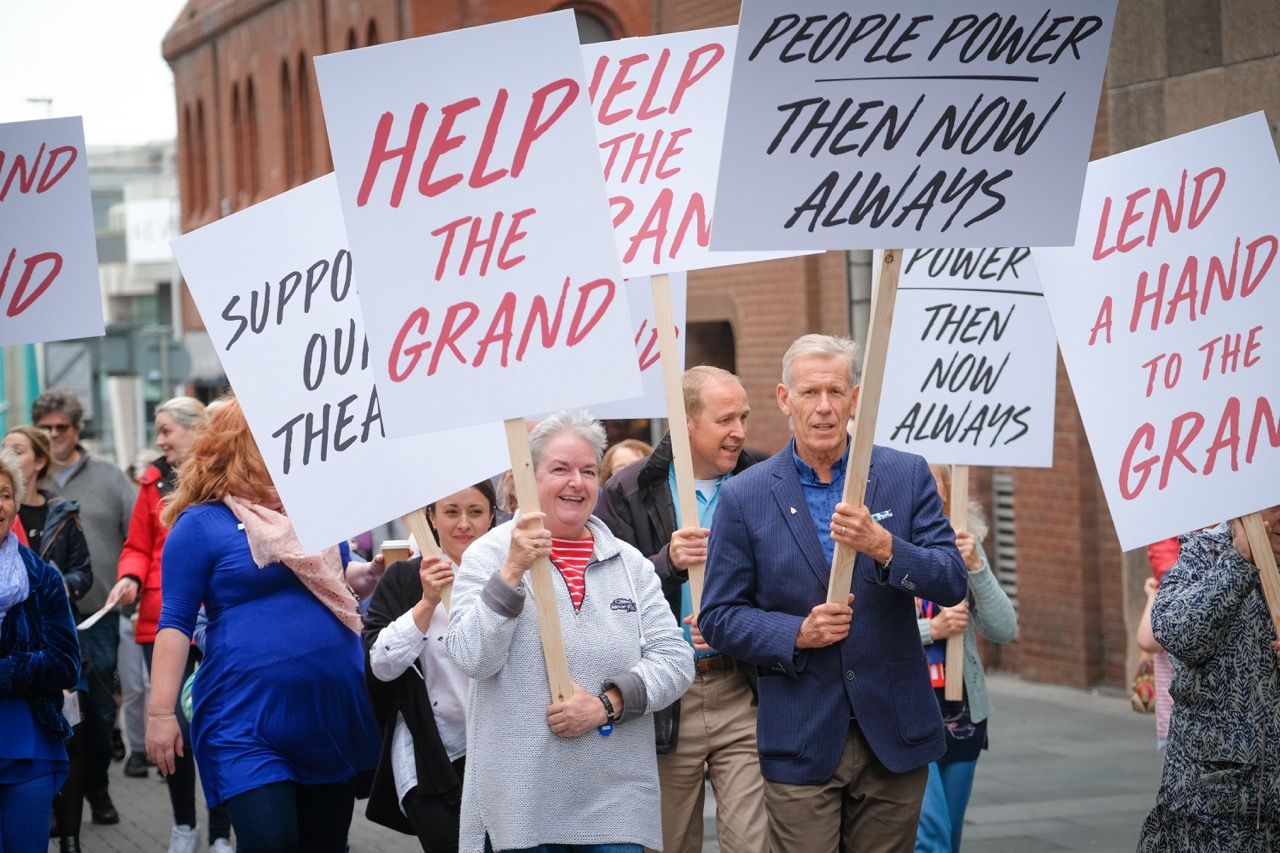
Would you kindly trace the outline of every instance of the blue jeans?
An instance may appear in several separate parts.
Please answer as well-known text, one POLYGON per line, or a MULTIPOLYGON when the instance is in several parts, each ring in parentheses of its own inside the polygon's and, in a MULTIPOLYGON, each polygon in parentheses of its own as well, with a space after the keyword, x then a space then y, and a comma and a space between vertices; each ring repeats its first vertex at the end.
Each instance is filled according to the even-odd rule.
MULTIPOLYGON (((642 846, 635 844, 619 843, 617 844, 582 845, 545 844, 535 847, 500 851, 500 853, 642 853, 642 846)), ((486 853, 494 853, 493 848, 486 837, 485 849, 486 853)))
POLYGON ((49 828, 53 797, 58 791, 63 780, 63 773, 51 773, 26 782, 0 785, 0 851, 45 851, 49 843, 49 828))
POLYGON ((964 816, 970 798, 977 761, 973 760, 930 764, 927 784, 922 804, 915 848, 916 853, 956 853, 960 850, 964 816))

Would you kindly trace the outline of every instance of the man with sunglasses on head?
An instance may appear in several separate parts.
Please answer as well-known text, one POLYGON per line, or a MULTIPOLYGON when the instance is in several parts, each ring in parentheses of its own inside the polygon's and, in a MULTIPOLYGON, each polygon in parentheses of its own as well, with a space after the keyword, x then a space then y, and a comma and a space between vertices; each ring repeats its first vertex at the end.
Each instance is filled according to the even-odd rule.
MULTIPOLYGON (((126 474, 110 461, 90 454, 79 442, 84 409, 76 396, 67 390, 53 389, 38 396, 32 404, 32 422, 50 436, 53 461, 47 483, 65 498, 79 501, 81 521, 89 548, 95 583, 76 604, 85 617, 103 606, 112 585, 136 497, 134 486, 126 474)), ((114 617, 102 619, 79 635, 86 659, 85 675, 88 680, 87 705, 84 709, 85 791, 94 824, 116 824, 120 820, 108 791, 108 771, 112 758, 112 736, 116 712, 114 686, 120 622, 114 617)))

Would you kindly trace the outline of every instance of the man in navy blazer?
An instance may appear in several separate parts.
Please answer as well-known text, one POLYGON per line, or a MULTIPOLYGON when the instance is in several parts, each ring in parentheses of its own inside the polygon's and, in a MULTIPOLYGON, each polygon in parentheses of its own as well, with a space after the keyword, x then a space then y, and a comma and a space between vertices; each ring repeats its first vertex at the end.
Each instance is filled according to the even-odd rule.
POLYGON ((712 647, 759 667, 758 743, 773 850, 780 853, 845 850, 912 851, 928 765, 945 752, 944 730, 916 624, 915 596, 946 606, 958 604, 967 593, 967 575, 931 473, 920 456, 874 447, 864 507, 841 503, 850 442, 845 426, 855 410, 859 388, 854 384, 855 343, 846 339, 808 334, 795 342, 783 357, 783 381, 777 388, 778 405, 789 418, 795 438, 780 453, 731 479, 722 490, 710 540, 699 628, 712 647), (858 550, 848 605, 825 603, 833 551, 837 542, 858 550))

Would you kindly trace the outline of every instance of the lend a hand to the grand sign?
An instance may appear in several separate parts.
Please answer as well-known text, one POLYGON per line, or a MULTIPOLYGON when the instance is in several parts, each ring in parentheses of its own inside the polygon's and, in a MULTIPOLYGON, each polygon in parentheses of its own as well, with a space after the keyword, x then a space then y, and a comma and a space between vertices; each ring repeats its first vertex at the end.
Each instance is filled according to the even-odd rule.
POLYGON ((712 237, 713 250, 941 246, 1070 245, 1115 11, 1115 0, 1079 0, 1067 6, 1036 0, 991 0, 965 5, 910 0, 889 5, 843 0, 743 0, 712 237))
POLYGON ((1121 547, 1128 549, 1276 504, 1280 499, 1280 361, 1275 334, 1280 311, 1280 274, 1275 199, 1280 196, 1280 167, 1264 115, 1257 113, 1098 161, 1088 167, 1076 247, 1032 250, 1121 547))
POLYGON ((561 12, 320 57, 315 61, 350 242, 362 265, 360 296, 388 435, 399 436, 641 395, 641 388, 572 12, 561 12))
POLYGON ((81 118, 77 117, 0 124, 0 346, 103 335, 104 328, 92 210, 81 118))

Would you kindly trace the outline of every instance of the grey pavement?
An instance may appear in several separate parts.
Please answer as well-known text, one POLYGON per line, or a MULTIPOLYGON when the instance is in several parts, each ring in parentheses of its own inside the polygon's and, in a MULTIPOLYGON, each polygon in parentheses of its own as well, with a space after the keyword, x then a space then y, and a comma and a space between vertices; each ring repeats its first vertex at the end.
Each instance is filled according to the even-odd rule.
MULTIPOLYGON (((1159 757, 1155 750, 1154 717, 1132 713, 1124 696, 1027 683, 1009 675, 993 675, 987 680, 995 709, 990 727, 990 749, 980 760, 964 833, 965 853, 1032 853, 1036 851, 1101 851, 1105 853, 1133 853, 1140 824, 1152 805, 1159 778, 1159 757)), ((123 821, 112 828, 91 825, 87 807, 81 839, 85 853, 162 853, 167 849, 170 815, 166 788, 153 776, 142 781, 123 777, 121 764, 112 765, 112 794, 123 821)), ((418 849, 414 840, 373 824, 363 817, 364 802, 358 802, 349 841, 352 853, 385 853, 418 849)), ((714 802, 708 790, 704 853, 720 853, 715 837, 714 802)))

